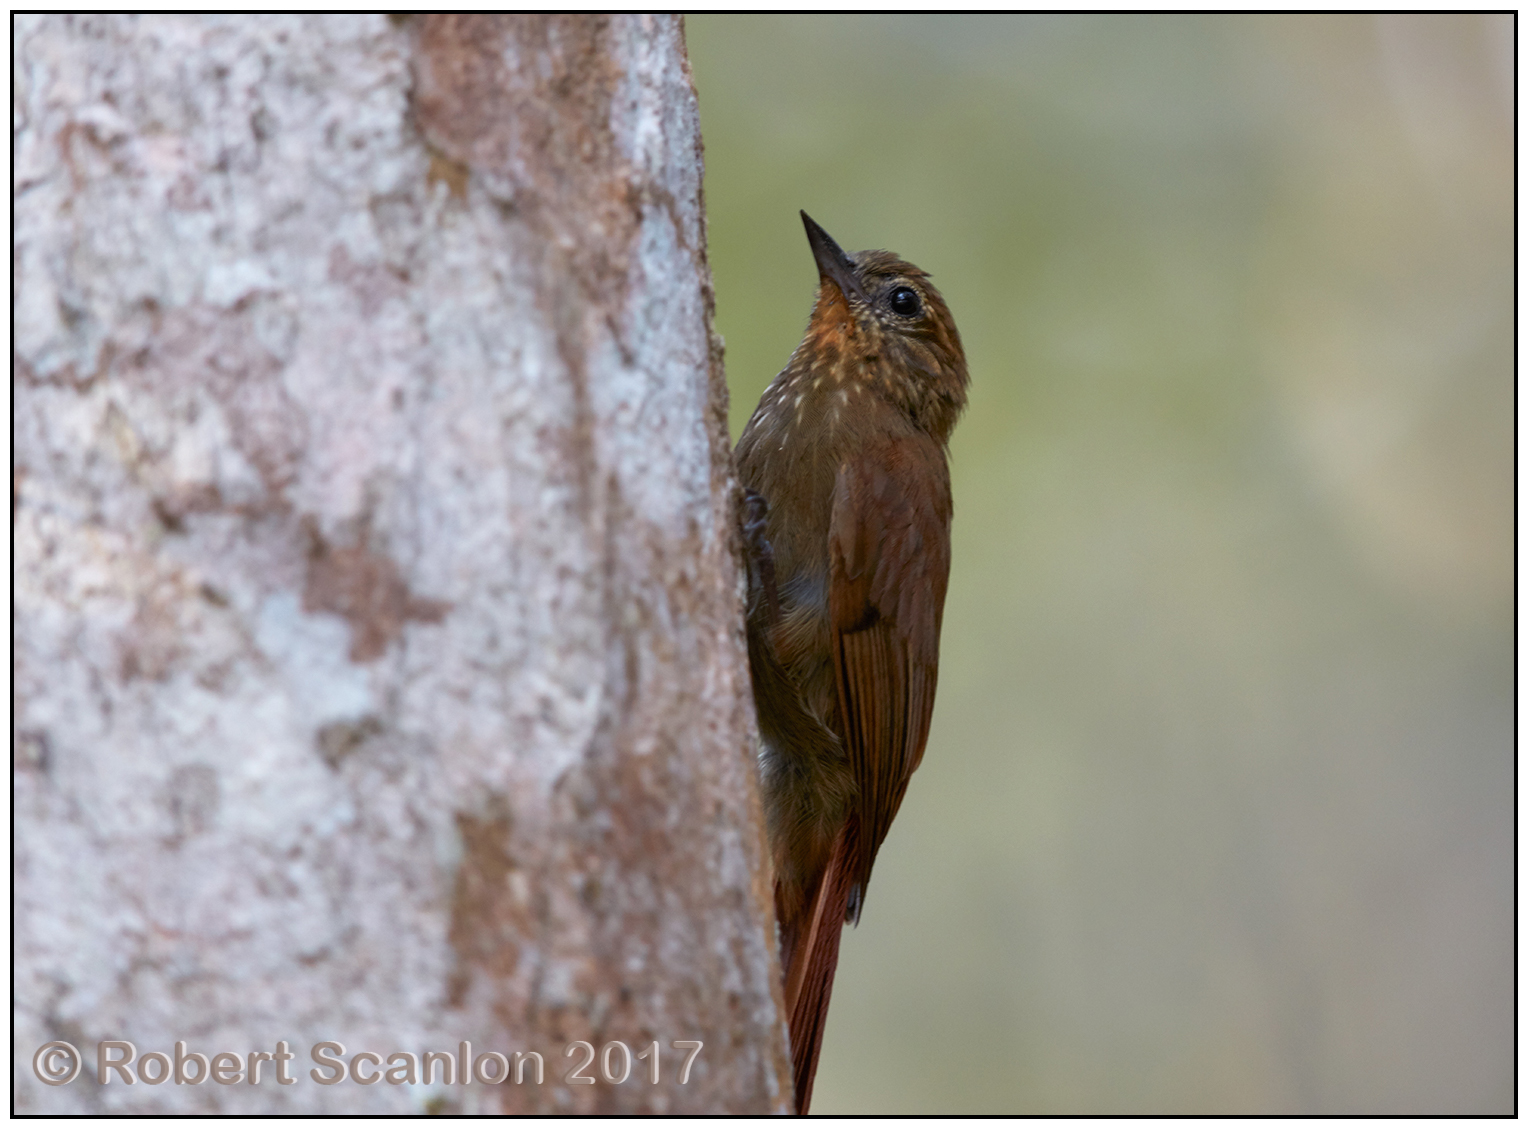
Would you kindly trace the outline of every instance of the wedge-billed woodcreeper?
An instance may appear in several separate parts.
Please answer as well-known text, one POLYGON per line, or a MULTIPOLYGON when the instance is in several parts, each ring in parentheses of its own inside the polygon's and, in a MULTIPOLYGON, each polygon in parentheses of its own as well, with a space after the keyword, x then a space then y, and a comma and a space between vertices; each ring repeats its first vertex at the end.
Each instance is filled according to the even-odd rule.
POLYGON ((797 1111, 807 1112, 844 921, 857 922, 874 860, 926 745, 934 700, 942 612, 949 571, 952 503, 945 448, 966 399, 967 371, 962 345, 949 309, 925 272, 885 250, 848 254, 803 211, 802 216, 820 280, 805 337, 765 393, 740 438, 736 454, 745 499, 744 530, 750 577, 747 631, 752 680, 762 739, 761 774, 773 866, 797 1111))

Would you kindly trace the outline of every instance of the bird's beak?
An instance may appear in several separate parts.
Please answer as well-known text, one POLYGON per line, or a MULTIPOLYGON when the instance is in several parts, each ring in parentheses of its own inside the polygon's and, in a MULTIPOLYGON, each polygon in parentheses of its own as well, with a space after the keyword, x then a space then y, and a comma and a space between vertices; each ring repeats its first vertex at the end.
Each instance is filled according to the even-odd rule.
POLYGON ((826 231, 802 210, 801 215, 812 251, 822 278, 833 282, 848 300, 851 295, 868 303, 868 299, 856 276, 854 266, 846 254, 826 231))

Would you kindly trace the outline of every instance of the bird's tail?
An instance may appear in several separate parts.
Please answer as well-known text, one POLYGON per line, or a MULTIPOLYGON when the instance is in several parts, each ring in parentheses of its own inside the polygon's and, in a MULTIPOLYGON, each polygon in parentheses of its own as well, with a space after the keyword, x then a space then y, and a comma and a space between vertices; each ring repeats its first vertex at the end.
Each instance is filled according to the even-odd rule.
POLYGON ((782 929, 782 963, 786 969, 785 1002, 788 1018, 797 1113, 806 1114, 809 1104, 838 957, 840 939, 852 891, 855 885, 853 861, 856 836, 852 818, 836 839, 821 879, 803 916, 782 929))

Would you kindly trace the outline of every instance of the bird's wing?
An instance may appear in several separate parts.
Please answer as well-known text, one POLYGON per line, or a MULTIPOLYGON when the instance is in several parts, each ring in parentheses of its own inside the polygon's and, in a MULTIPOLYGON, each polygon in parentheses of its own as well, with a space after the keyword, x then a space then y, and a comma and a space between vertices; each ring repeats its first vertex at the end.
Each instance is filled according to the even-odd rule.
POLYGON ((949 533, 952 505, 944 451, 932 438, 920 435, 896 438, 844 462, 836 479, 829 539, 829 611, 844 745, 859 791, 854 812, 859 816, 856 885, 848 910, 854 919, 877 851, 902 800, 909 778, 921 759, 928 735, 937 680, 938 642, 950 562, 949 533))

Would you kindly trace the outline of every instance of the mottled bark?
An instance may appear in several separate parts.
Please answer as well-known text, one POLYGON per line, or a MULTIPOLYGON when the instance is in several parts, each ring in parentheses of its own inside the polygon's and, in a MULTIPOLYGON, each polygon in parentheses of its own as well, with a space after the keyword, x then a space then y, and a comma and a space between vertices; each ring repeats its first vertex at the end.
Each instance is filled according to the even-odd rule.
POLYGON ((678 20, 638 17, 45 17, 15 22, 15 1085, 21 1111, 781 1111, 788 1078, 755 782, 720 350, 711 329, 697 112, 678 20), (355 1052, 540 1052, 544 1084, 318 1085, 308 1052, 323 1039, 355 1052), (248 1054, 290 1044, 292 1084, 180 1085, 95 1081, 96 1044, 111 1038, 150 1051, 248 1054), (639 1060, 624 1084, 567 1082, 573 1041, 661 1048, 659 1084, 639 1060), (55 1088, 34 1078, 32 1052, 54 1039, 86 1053, 82 1076, 55 1088), (705 1042, 684 1085, 677 1039, 705 1042))

